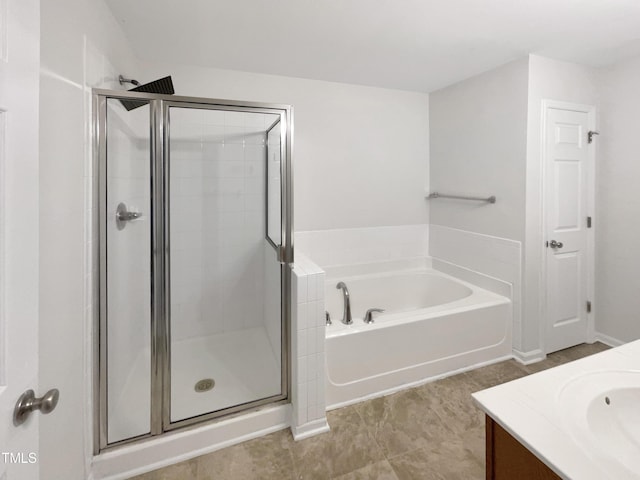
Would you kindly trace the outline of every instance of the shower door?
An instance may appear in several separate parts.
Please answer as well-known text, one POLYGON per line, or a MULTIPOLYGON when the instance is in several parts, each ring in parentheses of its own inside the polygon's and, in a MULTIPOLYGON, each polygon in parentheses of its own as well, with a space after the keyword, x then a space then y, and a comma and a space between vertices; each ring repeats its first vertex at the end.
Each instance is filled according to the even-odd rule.
POLYGON ((95 91, 96 143, 99 164, 100 304, 98 326, 96 401, 98 405, 97 450, 265 404, 288 399, 288 369, 289 267, 292 257, 291 233, 290 110, 287 106, 261 105, 182 97, 95 91))

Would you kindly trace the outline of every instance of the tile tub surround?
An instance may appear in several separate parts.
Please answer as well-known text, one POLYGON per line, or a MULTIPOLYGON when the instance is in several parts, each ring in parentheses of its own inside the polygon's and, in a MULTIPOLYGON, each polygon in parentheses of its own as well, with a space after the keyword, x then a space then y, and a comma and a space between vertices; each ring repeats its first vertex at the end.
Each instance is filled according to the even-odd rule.
MULTIPOLYGON (((513 304, 513 321, 512 338, 514 353, 525 363, 543 359, 542 351, 522 352, 523 333, 522 266, 522 244, 518 241, 432 224, 429 228, 429 254, 434 260, 434 268, 441 268, 440 263, 445 267, 449 264, 490 278, 508 284, 511 291, 509 295, 513 304)), ((453 273, 444 267, 443 271, 453 273)), ((462 279, 469 280, 463 276, 462 279)))
POLYGON ((308 231, 295 232, 295 243, 297 252, 301 252, 321 267, 390 261, 418 257, 426 257, 428 252, 429 226, 425 224, 410 225, 341 229, 308 231))
POLYGON ((457 480, 484 480, 484 415, 473 403, 471 393, 503 383, 607 349, 604 344, 582 345, 552 354, 544 361, 526 366, 512 360, 491 365, 394 394, 329 412, 328 419, 332 428, 329 433, 295 442, 289 431, 284 430, 175 465, 139 476, 134 480, 234 480, 302 479, 457 480))
POLYGON ((325 276, 324 271, 302 254, 296 253, 292 274, 291 350, 291 386, 293 413, 291 423, 292 434, 297 440, 328 431, 325 401, 325 315, 324 292, 325 276))

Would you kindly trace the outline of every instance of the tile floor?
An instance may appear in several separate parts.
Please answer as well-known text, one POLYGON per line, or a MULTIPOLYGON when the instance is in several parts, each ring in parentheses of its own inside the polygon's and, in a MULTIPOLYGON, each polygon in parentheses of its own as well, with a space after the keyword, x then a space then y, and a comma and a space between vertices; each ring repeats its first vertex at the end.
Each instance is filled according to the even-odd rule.
POLYGON ((513 359, 440 380, 394 394, 328 412, 331 432, 294 443, 289 431, 285 430, 205 455, 188 461, 139 476, 134 480, 210 480, 329 479, 352 480, 360 479, 393 480, 484 480, 484 415, 475 407, 470 396, 472 392, 500 384, 607 349, 602 343, 585 344, 552 354, 544 361, 525 367, 513 359))

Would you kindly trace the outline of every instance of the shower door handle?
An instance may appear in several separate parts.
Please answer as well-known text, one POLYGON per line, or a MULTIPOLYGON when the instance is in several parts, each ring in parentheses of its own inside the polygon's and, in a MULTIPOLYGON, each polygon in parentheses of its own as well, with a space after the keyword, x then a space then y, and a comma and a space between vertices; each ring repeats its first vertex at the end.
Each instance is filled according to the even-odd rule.
POLYGON ((116 213, 116 223, 118 230, 122 230, 126 226, 126 222, 132 221, 142 217, 142 213, 138 212, 128 211, 125 203, 121 203, 117 206, 116 213))
POLYGON ((134 220, 141 217, 142 215, 141 213, 137 212, 119 212, 117 215, 118 220, 123 221, 129 221, 134 220))

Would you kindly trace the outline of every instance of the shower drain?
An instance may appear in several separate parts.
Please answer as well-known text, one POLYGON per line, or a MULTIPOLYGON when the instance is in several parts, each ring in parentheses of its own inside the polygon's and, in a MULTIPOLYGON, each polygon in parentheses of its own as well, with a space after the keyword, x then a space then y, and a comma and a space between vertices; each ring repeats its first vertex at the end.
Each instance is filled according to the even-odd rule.
POLYGON ((204 379, 200 380, 196 383, 194 388, 196 392, 200 393, 208 391, 212 389, 215 385, 215 381, 210 378, 206 378, 208 379, 204 379))

